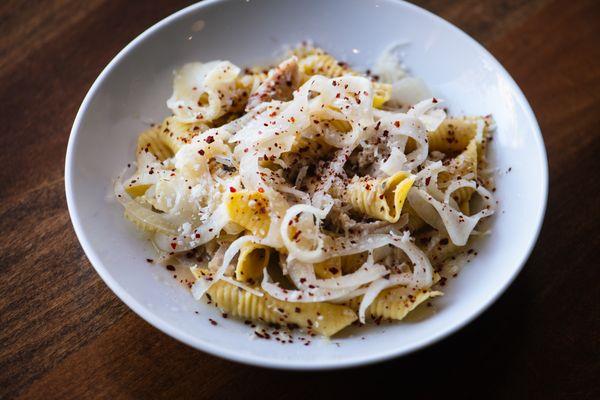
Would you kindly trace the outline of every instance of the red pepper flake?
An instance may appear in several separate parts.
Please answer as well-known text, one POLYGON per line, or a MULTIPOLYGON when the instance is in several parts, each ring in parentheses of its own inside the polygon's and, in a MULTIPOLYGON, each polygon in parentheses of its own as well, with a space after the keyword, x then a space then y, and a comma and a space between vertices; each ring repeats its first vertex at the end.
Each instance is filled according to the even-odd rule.
POLYGON ((400 121, 395 121, 394 124, 398 129, 400 126, 400 121))
POLYGON ((222 313, 222 317, 225 319, 229 318, 228 317, 228 314, 226 313, 222 313))
POLYGON ((205 153, 203 149, 201 149, 198 151, 198 155, 199 154, 203 156, 205 153))
POLYGON ((172 249, 176 249, 177 245, 177 244, 173 242, 173 243, 170 244, 170 245, 172 249))
POLYGON ((298 230, 293 236, 293 240, 296 240, 300 235, 302 231, 300 230, 298 230))
POLYGON ((214 137, 212 136, 208 136, 205 140, 208 144, 209 142, 209 144, 214 142, 214 137))
POLYGON ((166 265, 166 269, 170 271, 175 271, 175 267, 174 266, 169 264, 170 265, 166 265))
POLYGON ((217 326, 218 324, 216 321, 210 318, 209 319, 210 323, 214 326, 217 326))
POLYGON ((231 193, 235 193, 236 191, 237 190, 233 187, 230 187, 229 189, 231 193))
POLYGON ((195 233, 195 238, 197 238, 197 239, 201 237, 201 234, 199 233, 195 233))
POLYGON ((261 187, 259 187, 258 190, 259 193, 264 193, 264 189, 261 187))
POLYGON ((430 182, 431 178, 432 177, 428 177, 425 179, 425 183, 427 187, 428 186, 430 182))

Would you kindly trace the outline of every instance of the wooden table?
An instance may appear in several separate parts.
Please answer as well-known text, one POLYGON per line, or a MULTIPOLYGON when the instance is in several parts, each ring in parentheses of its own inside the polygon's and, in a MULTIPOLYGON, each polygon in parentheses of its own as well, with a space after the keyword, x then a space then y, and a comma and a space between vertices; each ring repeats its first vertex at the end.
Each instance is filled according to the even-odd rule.
POLYGON ((0 398, 38 399, 55 398, 180 398, 203 397, 343 398, 338 394, 372 395, 387 385, 402 398, 433 398, 456 392, 468 397, 600 398, 599 236, 598 216, 600 131, 600 1, 524 0, 443 2, 424 0, 417 3, 458 25, 486 46, 512 74, 530 101, 543 131, 550 164, 550 193, 545 223, 538 243, 525 268, 511 288, 485 314, 457 334, 416 354, 375 366, 335 372, 303 373, 275 371, 236 364, 190 349, 148 325, 116 298, 90 266, 73 232, 66 207, 63 178, 64 158, 71 123, 87 90, 101 70, 122 47, 150 25, 186 5, 187 1, 68 0, 26 1, 3 0, 0 4, 0 179, 0 398))

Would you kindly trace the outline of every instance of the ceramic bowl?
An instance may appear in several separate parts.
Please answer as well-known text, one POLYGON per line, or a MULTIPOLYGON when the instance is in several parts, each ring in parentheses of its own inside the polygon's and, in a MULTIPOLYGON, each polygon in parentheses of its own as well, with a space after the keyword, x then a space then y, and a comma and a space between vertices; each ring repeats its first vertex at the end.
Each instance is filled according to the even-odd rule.
POLYGON ((493 56, 466 34, 442 19, 414 5, 397 1, 331 0, 253 0, 249 1, 206 1, 177 12, 148 29, 122 50, 101 73, 85 98, 74 122, 68 146, 65 177, 68 206, 76 234, 91 263, 108 286, 137 314, 165 333, 197 349, 235 361, 268 367, 298 369, 321 369, 353 366, 396 357, 426 346, 454 332, 472 320, 497 299, 520 271, 533 247, 542 224, 547 195, 547 161, 542 137, 533 112, 518 86, 493 56), (243 66, 270 61, 284 46, 310 40, 357 68, 367 68, 390 43, 405 42, 402 58, 410 73, 425 79, 436 97, 445 99, 450 111, 457 114, 482 115, 493 114, 498 129, 490 148, 492 162, 497 168, 497 197, 500 207, 491 224, 492 233, 477 245, 478 256, 445 286, 445 296, 434 301, 434 306, 399 323, 358 327, 332 340, 314 340, 309 347, 299 342, 283 345, 271 340, 252 339, 252 330, 238 320, 221 318, 218 309, 199 302, 163 268, 145 262, 155 254, 150 245, 123 217, 123 209, 109 197, 114 179, 133 158, 137 135, 152 122, 158 122, 169 113, 165 101, 171 95, 173 71, 187 62, 221 59, 243 66), (217 326, 210 324, 209 317, 219 322, 217 326))

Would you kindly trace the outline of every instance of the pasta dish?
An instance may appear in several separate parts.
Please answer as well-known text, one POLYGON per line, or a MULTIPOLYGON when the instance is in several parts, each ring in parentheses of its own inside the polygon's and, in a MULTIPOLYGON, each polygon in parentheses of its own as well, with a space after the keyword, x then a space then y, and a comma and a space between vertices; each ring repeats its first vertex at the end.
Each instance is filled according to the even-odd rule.
POLYGON ((419 305, 439 295, 446 278, 456 273, 459 262, 471 252, 473 238, 486 232, 478 222, 494 213, 493 183, 485 157, 493 127, 491 116, 450 116, 421 80, 408 75, 389 54, 381 56, 373 71, 360 73, 319 48, 305 44, 293 49, 276 66, 241 69, 228 61, 186 64, 175 73, 173 93, 166 103, 173 114, 138 136, 134 175, 117 179, 114 191, 127 219, 149 235, 164 263, 189 268, 195 278, 190 290, 196 300, 205 299, 228 314, 249 320, 301 328, 310 333, 332 336, 356 321, 401 320, 419 305))

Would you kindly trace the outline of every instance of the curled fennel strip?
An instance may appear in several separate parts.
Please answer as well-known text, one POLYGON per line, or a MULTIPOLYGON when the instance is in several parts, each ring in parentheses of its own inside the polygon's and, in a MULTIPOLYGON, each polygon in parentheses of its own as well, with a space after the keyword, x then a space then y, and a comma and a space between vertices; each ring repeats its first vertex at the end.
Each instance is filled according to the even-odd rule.
POLYGON ((465 180, 454 182, 449 186, 444 197, 444 201, 440 202, 424 190, 417 188, 411 188, 408 196, 408 200, 412 208, 429 224, 439 230, 447 232, 451 240, 455 245, 464 246, 479 221, 483 218, 491 215, 495 212, 496 206, 491 194, 488 190, 474 182, 465 180), (482 210, 471 216, 466 215, 450 205, 450 194, 461 187, 468 187, 472 188, 482 196, 484 206, 482 210))
POLYGON ((177 225, 161 215, 142 205, 130 197, 126 192, 119 178, 116 178, 114 185, 114 189, 115 197, 120 204, 124 207, 126 217, 129 219, 141 229, 148 232, 157 232, 172 236, 177 236, 177 225))
POLYGON ((183 252, 188 251, 201 245, 209 242, 217 237, 228 222, 228 215, 225 205, 220 205, 208 218, 205 223, 192 230, 186 235, 181 235, 178 231, 173 235, 169 235, 158 232, 153 236, 153 241, 157 248, 166 252, 183 252))
POLYGON ((298 204, 289 208, 286 212, 281 222, 280 229, 282 240, 289 253, 288 259, 297 259, 310 262, 309 260, 322 254, 322 248, 324 244, 323 238, 318 232, 320 221, 327 216, 328 210, 322 210, 310 205, 302 204, 298 204), (317 231, 315 248, 311 250, 309 249, 303 249, 294 241, 296 240, 290 238, 288 231, 289 226, 293 224, 293 219, 301 213, 305 213, 314 215, 316 219, 316 227, 317 231))
POLYGON ((381 170, 390 176, 399 171, 409 171, 421 165, 426 159, 428 155, 428 143, 426 131, 424 124, 417 117, 406 116, 390 115, 380 120, 379 130, 382 130, 391 132, 389 141, 391 150, 389 158, 381 164, 381 170), (408 154, 404 154, 404 149, 407 143, 407 138, 413 138, 417 145, 417 149, 408 154))
POLYGON ((360 304, 358 313, 360 322, 364 324, 365 322, 365 314, 367 309, 371 303, 375 300, 379 293, 390 286, 390 282, 386 279, 381 278, 371 283, 366 291, 360 304))
POLYGON ((390 275, 389 271, 382 265, 373 263, 371 256, 356 272, 338 278, 322 279, 316 279, 312 264, 296 260, 288 261, 288 274, 298 289, 294 290, 284 289, 272 282, 266 271, 261 285, 263 289, 273 297, 284 301, 307 302, 330 301, 339 301, 365 294, 363 301, 365 310, 380 291, 388 287, 402 285, 412 286, 416 288, 426 288, 431 286, 433 273, 431 264, 423 252, 410 241, 408 232, 401 236, 389 235, 372 235, 364 238, 368 246, 358 246, 353 249, 348 249, 338 252, 332 251, 337 255, 352 254, 381 247, 390 244, 403 250, 413 264, 413 274, 406 273, 390 275), (378 281, 385 275, 389 275, 385 285, 381 282, 367 289, 362 288, 363 285, 378 281), (366 293, 371 293, 367 298, 366 293))
MULTIPOLYGON (((258 244, 263 244, 263 241, 258 237, 247 235, 249 236, 243 236, 233 241, 225 252, 221 265, 210 279, 211 280, 203 279, 198 279, 192 287, 192 293, 195 299, 200 299, 213 284, 222 279, 229 270, 233 268, 231 262, 235 256, 239 253, 243 245, 250 242, 258 244)), ((252 291, 259 296, 263 295, 258 291, 252 291)))
POLYGON ((294 302, 320 302, 334 300, 350 293, 358 287, 349 287, 342 289, 332 289, 316 287, 305 290, 290 290, 282 288, 277 284, 273 283, 267 271, 265 269, 263 276, 263 280, 261 284, 262 289, 271 296, 280 300, 294 302))

